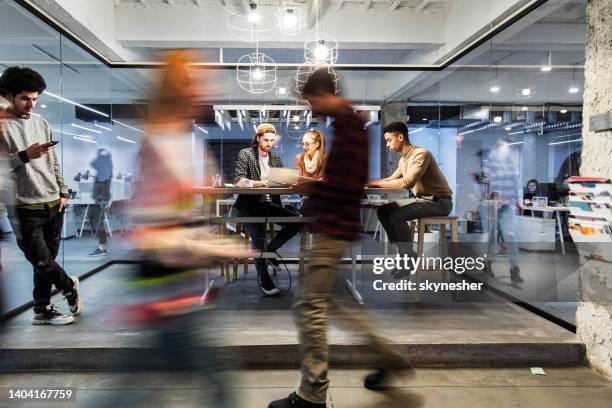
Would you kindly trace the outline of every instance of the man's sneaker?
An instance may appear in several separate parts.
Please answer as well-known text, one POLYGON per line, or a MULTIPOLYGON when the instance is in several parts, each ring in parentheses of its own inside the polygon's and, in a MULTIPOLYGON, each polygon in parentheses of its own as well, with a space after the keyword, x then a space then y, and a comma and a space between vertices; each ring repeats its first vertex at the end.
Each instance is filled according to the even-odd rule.
POLYGON ((65 315, 56 310, 53 305, 47 305, 45 309, 35 314, 32 320, 32 325, 65 325, 70 324, 74 322, 73 316, 65 315))
POLYGON ((267 296, 272 296, 277 295, 280 293, 278 289, 267 272, 262 273, 259 275, 260 281, 260 287, 263 293, 267 296))
POLYGON ((79 287, 79 281, 78 277, 72 275, 71 279, 73 282, 73 287, 70 292, 63 292, 64 297, 67 301, 70 310, 73 316, 80 315, 83 309, 83 304, 82 300, 79 295, 78 291, 79 287))
POLYGON ((269 261, 271 265, 271 267, 274 273, 276 274, 282 271, 282 269, 278 260, 274 258, 270 258, 269 261))
POLYGON ((96 248, 96 250, 87 255, 93 257, 105 256, 109 254, 108 253, 106 249, 101 250, 100 248, 96 248))
POLYGON ((510 272, 511 282, 514 283, 523 283, 524 281, 522 277, 520 275, 520 268, 516 265, 515 265, 511 267, 510 272))
POLYGON ((364 387, 367 389, 377 391, 384 391, 390 389, 392 385, 394 377, 390 370, 384 369, 377 369, 374 373, 367 375, 364 380, 364 387))
POLYGON ((269 404, 267 408, 326 408, 326 403, 313 403, 303 399, 294 392, 286 398, 279 400, 274 401, 269 404))

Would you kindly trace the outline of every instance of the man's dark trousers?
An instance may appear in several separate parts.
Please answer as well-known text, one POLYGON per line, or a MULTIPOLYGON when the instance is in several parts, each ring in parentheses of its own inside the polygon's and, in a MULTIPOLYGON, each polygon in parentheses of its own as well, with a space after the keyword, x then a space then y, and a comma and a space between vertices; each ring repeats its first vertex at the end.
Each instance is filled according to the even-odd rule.
POLYGON ((45 205, 43 209, 16 208, 16 215, 18 222, 15 229, 18 245, 23 252, 27 260, 33 265, 34 271, 33 281, 34 285, 33 295, 34 301, 34 311, 39 312, 49 305, 53 285, 64 292, 72 291, 73 283, 64 270, 55 260, 59 250, 63 218, 63 212, 59 212, 59 205, 51 206, 45 205))

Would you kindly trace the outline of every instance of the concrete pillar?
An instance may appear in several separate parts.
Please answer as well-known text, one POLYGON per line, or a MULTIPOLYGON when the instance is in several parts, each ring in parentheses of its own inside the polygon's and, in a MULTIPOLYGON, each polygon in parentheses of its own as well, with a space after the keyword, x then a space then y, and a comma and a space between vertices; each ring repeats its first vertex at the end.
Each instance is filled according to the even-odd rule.
POLYGON ((383 137, 382 130, 384 127, 393 122, 407 122, 407 106, 406 101, 401 100, 399 101, 388 101, 383 104, 381 108, 381 136, 380 134, 381 142, 381 173, 380 171, 381 178, 387 177, 393 173, 397 167, 399 159, 399 155, 390 153, 386 146, 386 142, 383 137))
MULTIPOLYGON (((589 0, 587 7, 586 55, 583 118, 583 140, 582 161, 580 175, 612 178, 612 131, 594 132, 589 130, 589 119, 591 115, 609 112, 612 110, 612 39, 612 2, 608 0, 589 0)), ((589 260, 580 267, 580 301, 577 312, 577 332, 587 348, 587 357, 589 365, 595 370, 612 379, 612 307, 610 285, 612 281, 612 264, 595 260, 589 260)))

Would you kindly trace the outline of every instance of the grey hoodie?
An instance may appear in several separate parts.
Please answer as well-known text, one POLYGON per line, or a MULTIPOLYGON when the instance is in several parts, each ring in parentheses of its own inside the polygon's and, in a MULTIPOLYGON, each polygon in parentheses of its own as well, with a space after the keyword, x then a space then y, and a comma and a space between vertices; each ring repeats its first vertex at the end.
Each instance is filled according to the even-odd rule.
POLYGON ((26 119, 17 117, 6 112, 0 115, 0 155, 4 154, 14 182, 16 205, 24 205, 51 202, 68 196, 68 190, 63 178, 57 156, 54 150, 42 157, 28 161, 25 151, 29 146, 37 142, 41 144, 51 142, 51 130, 47 122, 39 116, 33 115, 26 119))

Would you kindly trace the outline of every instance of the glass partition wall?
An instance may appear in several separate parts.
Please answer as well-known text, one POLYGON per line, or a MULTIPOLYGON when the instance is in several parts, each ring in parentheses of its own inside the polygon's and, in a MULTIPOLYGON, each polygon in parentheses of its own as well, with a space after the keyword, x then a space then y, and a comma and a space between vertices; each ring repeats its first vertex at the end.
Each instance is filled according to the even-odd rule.
MULTIPOLYGON (((431 150, 453 189, 454 214, 460 218, 460 241, 476 242, 490 252, 490 242, 494 240, 492 274, 486 278, 489 285, 516 300, 528 302, 569 323, 573 323, 578 279, 575 272, 578 259, 565 225, 563 213, 534 211, 525 206, 524 197, 546 197, 549 204, 563 203, 567 190, 567 178, 578 173, 581 142, 584 47, 584 2, 573 1, 542 6, 447 67, 438 71, 338 70, 344 95, 352 100, 365 119, 370 136, 370 177, 388 176, 385 147, 380 130, 381 111, 388 101, 405 101, 411 143, 431 150), (515 286, 510 280, 509 246, 500 232, 487 229, 491 222, 483 210, 495 197, 487 180, 492 154, 503 143, 516 166, 516 188, 520 197, 515 220, 521 276, 525 284, 515 286), (537 180, 538 195, 528 194, 529 180, 537 180)), ((115 259, 127 259, 129 245, 123 234, 130 230, 129 201, 137 174, 137 154, 145 129, 146 106, 156 69, 108 68, 72 42, 9 1, 0 1, 0 70, 16 64, 39 70, 49 86, 39 101, 37 113, 49 121, 59 144, 56 148, 70 193, 70 205, 66 214, 62 245, 58 260, 70 274, 81 274, 115 259), (109 197, 101 200, 92 183, 99 172, 109 172, 109 197), (91 256, 98 248, 105 248, 109 255, 91 256)), ((266 121, 275 124, 280 134, 275 148, 286 167, 293 167, 296 154, 301 151, 301 138, 306 129, 315 128, 330 134, 329 122, 311 116, 308 109, 291 95, 296 71, 278 70, 277 90, 261 95, 251 95, 237 85, 235 70, 206 71, 202 78, 208 90, 199 115, 194 118, 192 155, 198 165, 195 177, 199 185, 210 185, 219 174, 225 182, 233 182, 235 158, 239 150, 249 145, 256 125, 266 121), (214 158, 217 165, 213 171, 206 166, 206 158, 214 158)), ((2 255, 9 287, 14 289, 9 309, 30 300, 30 268, 12 240, 2 255)), ((376 63, 377 54, 358 54, 354 50, 347 54, 347 62, 376 63)), ((374 224, 365 227, 367 240, 373 239, 374 224)), ((392 60, 402 61, 398 51, 392 60)))

